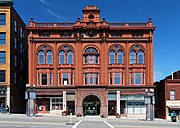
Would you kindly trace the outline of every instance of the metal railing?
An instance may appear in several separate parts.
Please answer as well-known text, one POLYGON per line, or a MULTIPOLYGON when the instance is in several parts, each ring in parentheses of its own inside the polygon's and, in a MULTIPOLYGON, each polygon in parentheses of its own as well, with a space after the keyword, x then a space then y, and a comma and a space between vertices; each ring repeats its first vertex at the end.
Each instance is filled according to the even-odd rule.
POLYGON ((146 23, 108 23, 108 25, 113 26, 146 26, 146 23))
POLYGON ((35 23, 35 26, 38 27, 50 27, 63 26, 72 26, 76 23, 35 23))

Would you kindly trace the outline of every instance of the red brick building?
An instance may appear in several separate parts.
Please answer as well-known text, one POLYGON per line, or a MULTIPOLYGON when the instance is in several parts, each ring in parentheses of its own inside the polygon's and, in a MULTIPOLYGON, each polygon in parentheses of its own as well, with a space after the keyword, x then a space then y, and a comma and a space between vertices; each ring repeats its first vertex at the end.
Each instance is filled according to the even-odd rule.
POLYGON ((172 75, 168 76, 164 79, 158 82, 154 83, 155 86, 156 84, 156 115, 158 118, 162 118, 170 120, 170 112, 171 114, 174 110, 177 114, 180 114, 179 111, 180 113, 180 71, 176 71, 178 72, 174 72, 172 75))
POLYGON ((61 114, 62 111, 72 112, 73 114, 96 115, 102 114, 107 115, 114 115, 119 112, 123 116, 140 115, 145 116, 144 96, 146 95, 147 91, 154 88, 153 83, 153 32, 156 28, 152 25, 152 21, 150 18, 147 22, 141 23, 115 23, 107 22, 104 18, 100 19, 100 10, 95 6, 86 6, 82 11, 83 15, 83 19, 77 18, 77 22, 71 23, 38 23, 31 20, 27 30, 29 34, 28 38, 29 44, 29 83, 32 87, 33 83, 37 92, 37 97, 36 101, 37 107, 37 113, 50 113, 61 114))

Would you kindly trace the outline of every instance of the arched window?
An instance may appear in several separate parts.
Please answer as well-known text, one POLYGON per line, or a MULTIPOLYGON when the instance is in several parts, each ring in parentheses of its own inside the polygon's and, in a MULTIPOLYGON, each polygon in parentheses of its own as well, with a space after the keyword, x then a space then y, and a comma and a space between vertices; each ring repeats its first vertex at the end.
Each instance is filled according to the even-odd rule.
POLYGON ((65 52, 64 51, 60 51, 59 56, 59 64, 65 64, 65 52))
POLYGON ((123 64, 123 52, 121 51, 120 50, 117 54, 117 63, 119 64, 123 64))
POLYGON ((38 54, 38 64, 45 64, 45 59, 44 61, 45 57, 44 52, 43 51, 39 51, 38 54))
POLYGON ((130 54, 130 64, 135 64, 136 62, 136 55, 135 51, 131 51, 130 54))
POLYGON ((115 62, 115 52, 114 51, 110 51, 109 54, 109 64, 114 64, 115 62))
POLYGON ((70 50, 67 54, 67 63, 69 64, 73 64, 73 52, 71 51, 70 50))
POLYGON ((138 54, 138 64, 144 64, 144 52, 143 51, 139 51, 138 54))
POLYGON ((98 64, 98 53, 96 49, 94 48, 89 48, 85 50, 84 57, 84 63, 87 64, 98 64))
POLYGON ((53 62, 53 58, 51 50, 50 52, 49 50, 46 54, 46 64, 52 64, 53 62))

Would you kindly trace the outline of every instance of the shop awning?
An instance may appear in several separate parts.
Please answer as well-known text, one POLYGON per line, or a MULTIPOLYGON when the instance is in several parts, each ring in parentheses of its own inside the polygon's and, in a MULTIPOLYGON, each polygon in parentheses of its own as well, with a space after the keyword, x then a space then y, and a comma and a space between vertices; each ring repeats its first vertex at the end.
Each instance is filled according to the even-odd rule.
POLYGON ((180 110, 180 106, 168 106, 169 109, 176 110, 180 110))

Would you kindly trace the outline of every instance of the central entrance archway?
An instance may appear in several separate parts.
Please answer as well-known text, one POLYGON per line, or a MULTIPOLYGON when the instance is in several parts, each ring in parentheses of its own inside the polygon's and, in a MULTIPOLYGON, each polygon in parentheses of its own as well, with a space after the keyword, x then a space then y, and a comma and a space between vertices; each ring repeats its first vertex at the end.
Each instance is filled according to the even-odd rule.
POLYGON ((82 103, 83 107, 83 114, 86 115, 99 115, 100 113, 100 108, 101 104, 100 100, 97 96, 93 95, 89 95, 85 97, 82 103))

